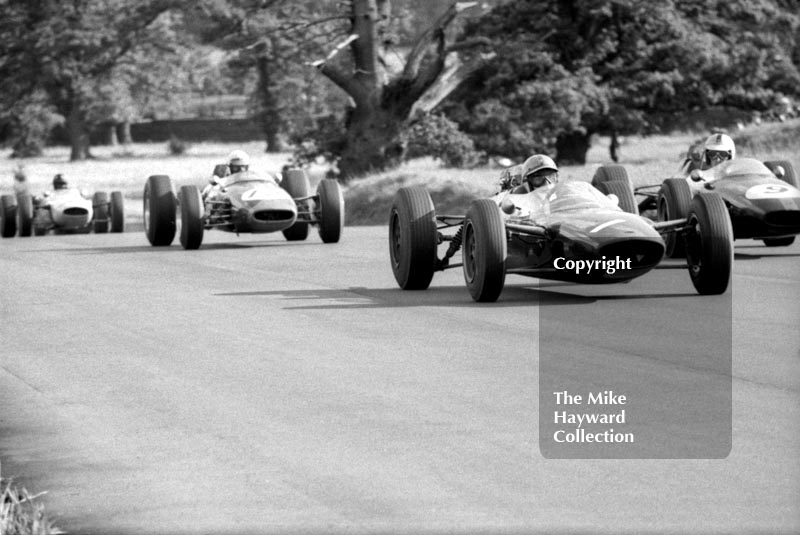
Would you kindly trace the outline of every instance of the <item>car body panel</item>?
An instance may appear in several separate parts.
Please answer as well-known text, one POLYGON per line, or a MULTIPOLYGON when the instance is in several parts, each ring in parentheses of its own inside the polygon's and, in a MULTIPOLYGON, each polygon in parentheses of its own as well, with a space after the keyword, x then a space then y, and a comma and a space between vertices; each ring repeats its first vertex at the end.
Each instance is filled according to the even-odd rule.
POLYGON ((89 231, 93 220, 94 212, 92 200, 85 197, 79 189, 75 188, 50 191, 41 197, 34 207, 33 226, 46 230, 53 229, 66 232, 72 232, 89 231))
POLYGON ((296 201, 270 176, 249 171, 245 171, 224 178, 217 187, 213 189, 206 199, 205 206, 207 226, 230 232, 268 233, 284 230, 292 226, 297 219, 298 214, 296 201))

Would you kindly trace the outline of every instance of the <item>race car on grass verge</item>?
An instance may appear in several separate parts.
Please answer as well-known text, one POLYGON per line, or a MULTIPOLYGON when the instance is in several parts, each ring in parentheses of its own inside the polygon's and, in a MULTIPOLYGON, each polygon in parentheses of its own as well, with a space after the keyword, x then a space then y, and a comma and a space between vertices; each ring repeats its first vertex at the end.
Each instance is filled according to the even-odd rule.
POLYGON ((695 196, 685 217, 657 223, 637 215, 631 185, 623 167, 598 168, 600 189, 581 181, 561 182, 523 194, 512 193, 510 184, 500 185, 503 189, 491 198, 472 201, 465 215, 437 215, 431 197, 424 187, 401 188, 395 196, 389 219, 390 263, 399 287, 408 290, 427 289, 436 271, 462 266, 467 287, 474 301, 493 302, 499 298, 508 274, 592 284, 624 282, 643 275, 658 265, 664 256, 664 235, 679 235, 687 244, 687 265, 691 280, 698 293, 706 295, 724 293, 728 287, 733 262, 732 231, 723 200, 716 193, 708 192, 695 196), (463 248, 461 264, 450 264, 450 257, 463 248), (449 247, 441 259, 438 255, 438 245, 449 241, 449 247), (446 236, 441 230, 457 228, 455 233, 446 236))
MULTIPOLYGON (((761 161, 749 158, 738 158, 726 161, 704 172, 696 168, 690 157, 681 168, 682 177, 665 179, 661 185, 644 186, 636 189, 635 194, 645 197, 638 205, 641 210, 655 209, 657 222, 686 217, 693 196, 702 191, 713 191, 720 195, 724 201, 732 223, 734 239, 758 239, 768 246, 787 246, 793 243, 796 235, 800 233, 800 192, 797 175, 790 161, 761 161)), ((666 254, 671 257, 684 257, 686 245, 679 239, 668 238, 666 254)))
POLYGON ((321 240, 325 243, 339 242, 344 222, 344 201, 338 182, 332 179, 324 179, 319 183, 315 194, 310 194, 310 182, 304 171, 299 169, 289 170, 280 183, 272 176, 249 171, 223 176, 224 165, 217 165, 214 173, 220 180, 204 198, 196 185, 183 185, 176 194, 172 180, 166 175, 151 175, 145 184, 143 205, 145 234, 152 246, 167 246, 172 243, 177 229, 176 216, 180 213, 180 242, 184 249, 196 249, 200 247, 205 229, 215 229, 238 233, 265 233, 282 231, 288 241, 306 240, 310 225, 317 225, 321 240))
POLYGON ((96 192, 90 198, 74 187, 51 191, 34 199, 30 194, 24 193, 17 196, 9 195, 2 195, 0 211, 0 233, 4 238, 12 237, 17 233, 22 237, 45 235, 49 230, 60 234, 97 232, 95 233, 124 232, 124 206, 122 193, 118 191, 110 192, 96 192))

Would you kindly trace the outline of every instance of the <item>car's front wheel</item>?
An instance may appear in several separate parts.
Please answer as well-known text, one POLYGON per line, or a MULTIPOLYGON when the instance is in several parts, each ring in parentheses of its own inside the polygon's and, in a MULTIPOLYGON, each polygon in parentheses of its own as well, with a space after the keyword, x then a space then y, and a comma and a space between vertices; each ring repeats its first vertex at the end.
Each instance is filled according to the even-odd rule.
POLYGON ((167 246, 172 243, 176 230, 176 195, 170 178, 165 175, 154 175, 149 177, 145 185, 143 199, 143 217, 145 232, 149 242, 154 246, 167 246))
POLYGON ((202 242, 204 231, 204 210, 202 198, 197 187, 193 185, 185 185, 180 188, 178 196, 178 201, 180 206, 181 216, 180 242, 184 249, 198 249, 202 242))
POLYGON ((702 192, 696 195, 692 201, 687 218, 689 227, 686 237, 686 256, 692 282, 699 294, 704 295, 724 294, 729 284, 733 262, 733 230, 728 211, 723 200, 718 194, 702 192))
POLYGON ((505 228, 498 206, 490 199, 482 199, 472 202, 464 221, 463 232, 463 271, 466 284, 473 299, 479 302, 492 302, 498 299, 504 287, 505 275, 505 262, 507 254, 507 242, 505 228))
MULTIPOLYGON (((668 178, 660 186, 657 198, 657 221, 666 221, 687 218, 692 198, 691 189, 685 179, 677 178, 668 178)), ((681 236, 671 232, 666 234, 664 238, 666 249, 666 256, 672 258, 681 258, 685 256, 685 244, 681 236)))
POLYGON ((325 243, 335 243, 339 241, 344 225, 344 199, 338 182, 333 179, 324 179, 318 184, 317 194, 320 206, 319 227, 319 233, 321 240, 325 243))
POLYGON ((389 236, 390 262, 394 276, 400 287, 405 290, 423 290, 428 288, 433 278, 437 256, 438 240, 435 210, 432 200, 426 189, 422 187, 405 187, 399 189, 394 197, 389 220, 389 236))

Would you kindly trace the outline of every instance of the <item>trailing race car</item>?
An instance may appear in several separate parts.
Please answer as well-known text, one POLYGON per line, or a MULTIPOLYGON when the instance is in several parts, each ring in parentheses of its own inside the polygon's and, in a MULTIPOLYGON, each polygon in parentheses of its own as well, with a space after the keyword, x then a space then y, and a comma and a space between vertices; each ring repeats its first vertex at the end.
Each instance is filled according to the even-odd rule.
POLYGON ((401 188, 395 196, 389 220, 390 261, 394 275, 400 287, 407 290, 427 289, 436 271, 462 266, 467 287, 474 301, 496 301, 503 290, 506 274, 516 274, 534 277, 592 284, 624 282, 643 275, 662 262, 665 248, 663 236, 669 234, 680 235, 688 245, 688 270, 694 286, 699 294, 721 294, 727 290, 733 262, 732 231, 724 203, 719 195, 710 192, 697 194, 684 218, 657 223, 621 208, 632 204, 633 192, 623 167, 613 166, 598 170, 602 191, 583 181, 561 182, 523 194, 512 193, 514 182, 503 175, 499 193, 490 198, 472 201, 465 216, 437 215, 430 196, 423 187, 401 188), (463 248, 461 264, 450 264, 450 257, 463 248), (451 244, 442 258, 438 258, 438 246, 444 242, 451 244), (443 235, 442 230, 456 227, 453 235, 443 235))
POLYGON ((217 165, 213 171, 218 183, 204 197, 196 185, 183 185, 176 195, 172 180, 166 175, 149 176, 144 189, 144 227, 149 242, 154 246, 166 246, 172 243, 177 229, 176 216, 180 212, 180 242, 184 249, 196 249, 200 247, 205 229, 215 229, 238 233, 265 233, 282 231, 287 241, 306 240, 310 224, 318 226, 320 237, 324 243, 338 243, 344 224, 344 200, 338 181, 324 178, 319 184, 315 194, 310 194, 309 179, 301 169, 289 170, 280 184, 274 176, 245 171, 223 177, 226 165, 217 165))
POLYGON ((96 192, 90 199, 77 188, 65 188, 51 191, 35 198, 28 194, 2 196, 2 206, 0 217, 2 224, 1 237, 13 237, 18 231, 19 236, 26 237, 33 235, 41 236, 52 230, 56 233, 87 233, 93 230, 97 233, 116 232, 124 232, 124 206, 122 192, 114 191, 110 195, 104 192, 96 192))
MULTIPOLYGON (((699 171, 690 156, 681 168, 684 178, 667 178, 662 184, 637 188, 635 193, 645 197, 638 205, 641 210, 655 209, 658 222, 686 217, 693 196, 702 191, 713 191, 720 195, 724 201, 731 220, 735 239, 760 239, 768 246, 787 246, 793 243, 796 235, 800 233, 800 193, 797 176, 791 163, 787 161, 761 161, 749 158, 739 158, 726 161, 708 170, 699 171)), ((681 240, 669 238, 667 242, 667 256, 682 257, 685 251, 685 245, 681 240)))

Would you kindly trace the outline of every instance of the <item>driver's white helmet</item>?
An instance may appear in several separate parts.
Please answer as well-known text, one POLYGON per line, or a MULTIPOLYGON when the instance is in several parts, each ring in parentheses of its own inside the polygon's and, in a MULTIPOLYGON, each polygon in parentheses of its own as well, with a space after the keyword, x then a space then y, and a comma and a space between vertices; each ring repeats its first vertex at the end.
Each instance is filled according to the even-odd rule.
POLYGON ((735 158, 736 154, 735 145, 731 137, 725 134, 717 133, 708 137, 704 144, 704 154, 703 159, 705 164, 709 166, 716 165, 723 161, 735 158))
POLYGON ((228 159, 228 166, 230 167, 231 173, 235 173, 249 168, 249 155, 245 151, 241 150, 234 150, 229 154, 228 159))
POLYGON ((521 175, 524 181, 528 183, 531 189, 540 187, 547 183, 556 183, 558 176, 558 168, 553 159, 545 155, 533 155, 526 160, 523 164, 521 175))

